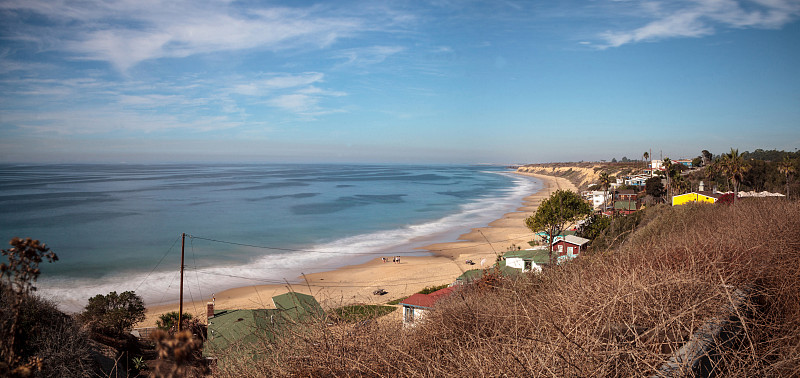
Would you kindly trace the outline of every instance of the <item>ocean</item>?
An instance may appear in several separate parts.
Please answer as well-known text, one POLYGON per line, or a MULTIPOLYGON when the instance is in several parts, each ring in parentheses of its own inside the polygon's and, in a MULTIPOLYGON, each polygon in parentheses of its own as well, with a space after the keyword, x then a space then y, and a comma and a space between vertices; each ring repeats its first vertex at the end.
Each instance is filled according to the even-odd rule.
POLYGON ((269 283, 297 282, 300 273, 311 273, 362 262, 381 256, 425 254, 416 248, 436 242, 453 241, 471 228, 483 226, 520 206, 522 198, 541 188, 539 180, 514 174, 504 167, 484 166, 321 165, 237 164, 171 164, 149 165, 118 164, 114 165, 0 165, 0 238, 5 245, 13 237, 30 237, 46 243, 60 257, 56 263, 41 263, 42 274, 36 284, 40 295, 54 300, 65 310, 78 312, 92 295, 134 290, 150 305, 178 301, 181 234, 185 233, 185 299, 200 300, 228 288, 269 283))

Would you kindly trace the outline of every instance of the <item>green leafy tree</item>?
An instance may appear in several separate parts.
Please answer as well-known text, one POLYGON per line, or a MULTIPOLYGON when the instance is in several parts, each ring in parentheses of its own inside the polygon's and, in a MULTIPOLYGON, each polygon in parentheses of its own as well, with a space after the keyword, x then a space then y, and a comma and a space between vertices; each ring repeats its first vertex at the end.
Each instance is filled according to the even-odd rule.
POLYGON ((87 306, 81 316, 82 321, 93 331, 109 335, 119 335, 132 328, 133 325, 145 319, 145 307, 142 299, 132 291, 126 291, 120 294, 113 291, 106 295, 99 294, 89 299, 87 306))
MULTIPOLYGON (((158 320, 156 321, 157 327, 164 330, 169 331, 178 324, 179 313, 177 311, 173 311, 160 315, 158 320)), ((182 319, 184 324, 188 321, 192 319, 192 315, 187 313, 182 314, 182 319)))
POLYGON ((661 198, 665 193, 664 186, 660 177, 651 177, 645 181, 645 190, 646 194, 656 198, 661 198))
POLYGON ((578 236, 593 240, 599 236, 611 224, 611 218, 600 214, 592 214, 580 228, 578 236))
POLYGON ((554 263, 552 251, 552 245, 554 238, 562 233, 566 226, 579 220, 591 214, 592 210, 591 206, 576 193, 568 190, 557 190, 546 200, 540 204, 535 214, 528 217, 525 221, 527 227, 534 232, 544 232, 546 236, 549 253, 550 264, 554 263))
POLYGON ((707 166, 712 163, 713 159, 713 155, 707 150, 702 150, 701 153, 702 160, 702 164, 703 166, 707 166))

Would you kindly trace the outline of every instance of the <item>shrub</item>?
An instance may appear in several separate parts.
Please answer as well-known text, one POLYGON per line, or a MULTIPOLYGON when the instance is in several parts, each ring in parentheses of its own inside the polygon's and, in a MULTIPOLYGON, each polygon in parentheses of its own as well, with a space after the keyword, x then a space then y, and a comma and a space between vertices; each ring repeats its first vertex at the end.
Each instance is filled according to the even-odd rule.
MULTIPOLYGON (((160 315, 158 320, 156 321, 157 327, 163 330, 169 331, 173 329, 173 327, 177 328, 176 326, 178 321, 179 315, 178 311, 173 311, 160 315)), ((192 315, 188 313, 184 313, 181 320, 185 323, 192 319, 192 315)))
POLYGON ((126 291, 120 294, 113 291, 106 295, 99 294, 89 299, 88 303, 84 311, 80 316, 81 320, 94 332, 109 335, 120 335, 131 329, 133 325, 145 319, 145 307, 142 299, 132 291, 126 291))

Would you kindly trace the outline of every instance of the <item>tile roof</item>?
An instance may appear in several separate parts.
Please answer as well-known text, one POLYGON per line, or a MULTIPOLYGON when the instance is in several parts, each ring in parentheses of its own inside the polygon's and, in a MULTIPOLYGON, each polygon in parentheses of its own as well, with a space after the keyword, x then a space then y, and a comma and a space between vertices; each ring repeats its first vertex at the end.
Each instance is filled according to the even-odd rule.
POLYGON ((449 286, 451 287, 444 288, 429 294, 423 294, 417 293, 407 298, 400 303, 402 305, 406 305, 418 307, 431 308, 433 307, 435 303, 451 294, 456 288, 455 286, 449 286))

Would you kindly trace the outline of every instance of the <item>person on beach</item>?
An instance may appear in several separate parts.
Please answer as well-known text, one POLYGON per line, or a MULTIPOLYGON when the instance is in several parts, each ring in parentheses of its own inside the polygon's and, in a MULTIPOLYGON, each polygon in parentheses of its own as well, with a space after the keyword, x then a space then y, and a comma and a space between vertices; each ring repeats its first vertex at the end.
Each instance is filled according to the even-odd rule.
POLYGON ((400 264, 400 256, 397 256, 396 259, 397 264, 400 264))
POLYGON ((394 256, 392 262, 395 263, 397 262, 397 258, 395 257, 394 256))
POLYGON ((386 257, 382 257, 383 264, 384 263, 388 262, 387 261, 387 258, 386 257))

